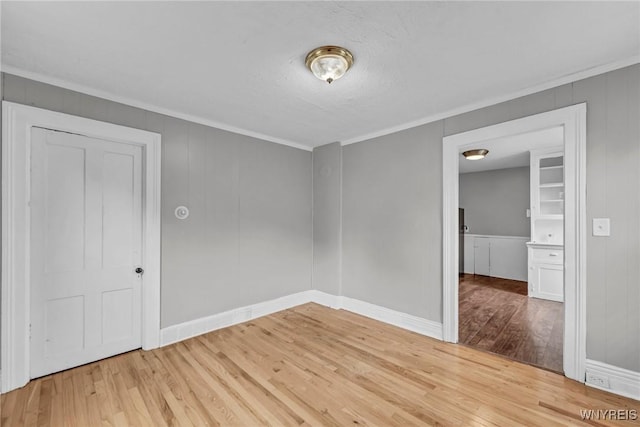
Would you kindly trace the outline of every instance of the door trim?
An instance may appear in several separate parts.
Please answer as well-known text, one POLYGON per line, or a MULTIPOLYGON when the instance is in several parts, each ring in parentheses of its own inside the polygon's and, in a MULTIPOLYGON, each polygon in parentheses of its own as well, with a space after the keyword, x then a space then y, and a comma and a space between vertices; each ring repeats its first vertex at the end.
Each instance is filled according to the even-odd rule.
POLYGON ((160 297, 161 157, 161 135, 155 133, 14 103, 2 101, 2 248, 0 357, 1 376, 0 392, 6 392, 24 386, 30 379, 30 352, 29 337, 30 301, 30 210, 28 205, 30 197, 30 165, 31 127, 40 127, 143 147, 143 263, 145 270, 142 285, 142 349, 149 350, 160 346, 160 297))
POLYGON ((564 131, 565 175, 565 217, 564 221, 565 245, 564 277, 565 287, 565 320, 563 358, 564 373, 567 377, 581 382, 585 382, 586 348, 586 235, 587 227, 586 204, 586 102, 571 106, 449 136, 443 138, 443 336, 445 341, 458 343, 458 240, 459 172, 458 163, 461 149, 469 148, 485 140, 510 136, 563 125, 564 131))

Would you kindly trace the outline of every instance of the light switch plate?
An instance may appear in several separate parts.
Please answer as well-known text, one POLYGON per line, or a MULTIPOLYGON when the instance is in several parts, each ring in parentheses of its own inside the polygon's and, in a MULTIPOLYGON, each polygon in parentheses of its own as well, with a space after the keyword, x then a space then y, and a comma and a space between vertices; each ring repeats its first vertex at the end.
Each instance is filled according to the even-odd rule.
POLYGON ((610 218, 593 218, 593 227, 592 232, 593 236, 610 236, 610 218))

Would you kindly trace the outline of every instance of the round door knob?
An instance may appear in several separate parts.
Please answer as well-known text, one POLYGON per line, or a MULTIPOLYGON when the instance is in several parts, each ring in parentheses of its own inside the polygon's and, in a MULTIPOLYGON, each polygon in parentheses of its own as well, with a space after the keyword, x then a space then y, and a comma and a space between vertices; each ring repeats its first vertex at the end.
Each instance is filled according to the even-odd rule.
POLYGON ((135 273, 139 274, 143 274, 144 272, 144 270, 140 267, 139 267, 135 269, 135 273))

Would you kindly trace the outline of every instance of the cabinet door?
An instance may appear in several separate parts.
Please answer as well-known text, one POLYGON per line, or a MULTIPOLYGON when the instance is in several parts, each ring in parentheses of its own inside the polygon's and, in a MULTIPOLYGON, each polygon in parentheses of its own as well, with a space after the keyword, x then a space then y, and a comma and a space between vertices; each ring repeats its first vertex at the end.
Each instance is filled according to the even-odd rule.
POLYGON ((474 240, 474 274, 481 275, 490 276, 490 243, 488 238, 482 238, 476 237, 474 240))
POLYGON ((474 236, 466 235, 465 233, 464 238, 464 273, 471 274, 475 273, 474 267, 475 268, 474 262, 475 240, 474 236))
POLYGON ((530 296, 554 301, 563 302, 564 291, 563 266, 555 264, 534 264, 531 266, 530 289, 530 296))
POLYGON ((527 248, 523 241, 516 239, 492 238, 490 241, 490 276, 525 281, 527 280, 527 248))

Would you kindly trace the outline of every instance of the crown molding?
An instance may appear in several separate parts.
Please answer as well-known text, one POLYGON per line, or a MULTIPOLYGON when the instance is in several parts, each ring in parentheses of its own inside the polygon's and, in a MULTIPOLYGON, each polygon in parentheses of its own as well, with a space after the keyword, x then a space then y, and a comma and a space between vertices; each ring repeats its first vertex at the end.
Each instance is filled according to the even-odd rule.
POLYGON ((469 104, 429 116, 413 121, 383 129, 363 135, 347 139, 341 142, 342 146, 348 145, 368 140, 387 135, 448 118, 522 97, 598 75, 640 63, 640 55, 636 55, 624 59, 597 66, 578 72, 565 75, 538 85, 504 95, 494 97, 478 102, 469 104))
POLYGON ((189 114, 147 103, 130 98, 114 94, 110 92, 96 89, 83 85, 56 78, 10 66, 3 64, 0 69, 2 72, 24 78, 59 87, 92 96, 127 105, 133 107, 203 125, 242 135, 299 149, 307 151, 312 151, 312 147, 304 145, 284 139, 241 128, 224 123, 189 114))

